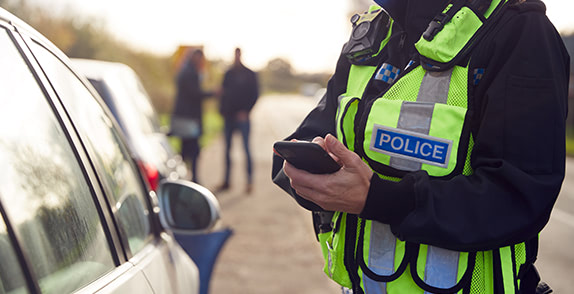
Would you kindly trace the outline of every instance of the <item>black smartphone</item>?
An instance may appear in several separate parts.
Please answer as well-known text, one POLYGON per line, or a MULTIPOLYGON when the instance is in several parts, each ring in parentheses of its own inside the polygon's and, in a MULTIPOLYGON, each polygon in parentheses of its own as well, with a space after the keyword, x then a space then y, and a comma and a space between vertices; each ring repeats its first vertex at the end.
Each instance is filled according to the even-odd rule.
POLYGON ((302 169, 315 174, 321 174, 334 173, 340 169, 340 165, 319 145, 315 143, 307 141, 278 141, 274 143, 273 148, 276 154, 277 154, 294 166, 300 169, 302 169))

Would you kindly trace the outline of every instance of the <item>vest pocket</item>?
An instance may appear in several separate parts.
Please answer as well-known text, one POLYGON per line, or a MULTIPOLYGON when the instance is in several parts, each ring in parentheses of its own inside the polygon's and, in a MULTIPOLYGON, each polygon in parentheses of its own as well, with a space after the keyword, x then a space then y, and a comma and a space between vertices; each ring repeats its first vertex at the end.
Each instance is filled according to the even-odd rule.
POLYGON ((356 253, 356 259, 363 277, 363 284, 366 294, 372 289, 387 288, 384 284, 377 283, 399 283, 404 287, 408 287, 404 280, 400 281, 399 277, 403 276, 406 271, 410 271, 410 275, 414 284, 428 293, 443 294, 451 294, 456 293, 470 285, 476 261, 476 253, 453 251, 433 246, 408 242, 397 240, 391 231, 390 226, 379 222, 361 219, 359 228, 358 245, 356 253))
POLYGON ((402 275, 406 268, 409 260, 408 256, 411 255, 411 251, 405 242, 399 241, 392 233, 389 225, 374 221, 361 219, 356 256, 360 269, 367 278, 379 282, 390 282, 402 275), (398 266, 395 262, 400 260, 398 266), (365 234, 367 230, 370 234, 365 234))
POLYGON ((348 97, 341 95, 339 98, 339 105, 336 122, 337 122, 336 127, 337 137, 348 149, 352 151, 355 149, 354 142, 354 122, 357 112, 360 99, 355 97, 348 97))
POLYGON ((324 271, 330 278, 342 286, 349 288, 353 287, 344 263, 345 241, 345 235, 346 231, 345 226, 341 226, 341 223, 346 223, 346 213, 336 212, 333 216, 333 223, 335 224, 332 231, 319 234, 318 236, 324 259, 325 260, 324 271))
POLYGON ((412 278, 417 285, 424 290, 431 293, 442 294, 452 294, 458 292, 470 284, 475 265, 476 257, 476 253, 460 252, 423 244, 421 245, 416 245, 417 249, 412 257, 411 265, 410 269, 412 278))

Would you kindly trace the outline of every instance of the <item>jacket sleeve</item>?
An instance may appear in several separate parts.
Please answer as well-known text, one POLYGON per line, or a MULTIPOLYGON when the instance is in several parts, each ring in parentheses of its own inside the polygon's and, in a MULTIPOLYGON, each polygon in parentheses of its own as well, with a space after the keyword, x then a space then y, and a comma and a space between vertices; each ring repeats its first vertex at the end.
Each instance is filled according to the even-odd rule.
POLYGON ((198 117, 198 106, 202 101, 205 94, 202 92, 197 71, 196 71, 189 66, 185 68, 178 74, 177 79, 176 99, 173 111, 174 114, 193 118, 198 117))
POLYGON ((258 76, 256 72, 251 72, 250 85, 248 98, 245 106, 247 111, 251 111, 251 110, 254 106, 256 102, 259 97, 259 80, 258 76))
POLYGON ((536 236, 546 224, 561 187, 565 171, 565 126, 569 72, 569 57, 559 35, 543 13, 536 11, 524 12, 514 7, 502 21, 492 36, 477 47, 470 67, 484 65, 485 71, 483 78, 474 90, 473 103, 469 103, 470 114, 474 124, 472 131, 475 142, 470 162, 474 172, 471 176, 457 176, 447 180, 431 178, 423 171, 408 174, 399 182, 391 182, 373 177, 366 204, 360 216, 390 224, 393 231, 400 239, 463 251, 486 250, 522 242, 536 236))
MULTIPOLYGON (((326 92, 318 104, 307 116, 295 131, 284 140, 296 139, 301 140, 311 140, 319 135, 323 137, 330 133, 335 135, 335 118, 338 105, 338 96, 346 91, 348 76, 350 65, 345 57, 340 57, 337 66, 335 73, 329 81, 326 92)), ((283 159, 275 154, 273 156, 272 178, 274 183, 284 190, 303 207, 309 210, 318 211, 323 210, 318 205, 297 195, 290 185, 290 180, 283 172, 283 159)))

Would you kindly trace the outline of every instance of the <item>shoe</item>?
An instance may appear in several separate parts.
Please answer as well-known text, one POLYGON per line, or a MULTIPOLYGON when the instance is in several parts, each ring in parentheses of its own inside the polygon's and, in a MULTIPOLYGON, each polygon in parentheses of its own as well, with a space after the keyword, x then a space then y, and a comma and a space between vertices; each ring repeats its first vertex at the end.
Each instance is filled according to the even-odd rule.
POLYGON ((248 184, 246 188, 246 194, 251 194, 253 189, 253 188, 252 184, 248 184))
POLYGON ((225 183, 215 188, 215 192, 217 193, 218 192, 223 192, 229 189, 229 184, 227 183, 225 183))

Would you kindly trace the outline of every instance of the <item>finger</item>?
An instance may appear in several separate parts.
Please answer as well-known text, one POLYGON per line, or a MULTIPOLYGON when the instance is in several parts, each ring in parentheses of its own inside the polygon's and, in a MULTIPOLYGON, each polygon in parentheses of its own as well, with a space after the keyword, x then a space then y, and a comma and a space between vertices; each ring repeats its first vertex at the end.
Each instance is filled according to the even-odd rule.
POLYGON ((319 184, 322 183, 326 180, 322 179, 323 175, 319 175, 310 173, 304 170, 299 169, 286 161, 284 164, 284 173, 290 178, 291 182, 291 186, 296 189, 300 189, 313 190, 322 189, 323 185, 319 184))
POLYGON ((284 164, 284 172, 291 180, 293 182, 300 186, 310 186, 311 184, 308 180, 309 177, 313 177, 313 174, 310 173, 304 170, 296 168, 296 167, 289 163, 290 162, 285 161, 284 164))
POLYGON ((331 152, 327 146, 326 138, 329 136, 333 138, 335 138, 335 140, 337 140, 333 135, 329 134, 324 138, 320 137, 316 137, 314 140, 315 143, 315 139, 319 140, 320 138, 321 143, 320 145, 325 149, 332 158, 341 165, 342 165, 338 156, 332 152, 331 152))
POLYGON ((339 141, 332 135, 328 134, 325 138, 325 144, 327 148, 326 149, 338 162, 344 166, 348 165, 353 161, 356 154, 348 149, 345 145, 339 141))
POLYGON ((295 168, 296 169, 293 165, 286 161, 284 161, 283 168, 283 170, 286 176, 290 178, 292 178, 292 176, 295 172, 295 168))
POLYGON ((318 205, 322 208, 325 209, 325 204, 326 204, 324 200, 326 198, 320 193, 319 193, 311 187, 300 186, 292 184, 292 186, 296 193, 301 197, 318 205))
POLYGON ((323 138, 319 136, 317 137, 315 137, 312 141, 312 142, 317 144, 321 146, 324 150, 326 148, 325 143, 325 142, 324 138, 323 138))

